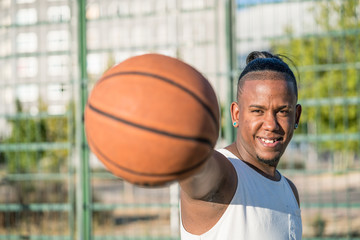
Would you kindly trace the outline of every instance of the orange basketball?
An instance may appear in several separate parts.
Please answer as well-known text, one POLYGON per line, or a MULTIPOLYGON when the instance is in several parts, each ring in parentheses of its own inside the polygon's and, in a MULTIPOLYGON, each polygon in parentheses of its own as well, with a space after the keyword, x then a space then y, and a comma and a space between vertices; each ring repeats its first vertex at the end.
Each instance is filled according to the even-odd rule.
POLYGON ((85 130, 89 146, 92 151, 102 162, 111 173, 137 185, 150 186, 160 185, 187 177, 201 166, 209 156, 217 140, 219 131, 219 109, 216 96, 209 82, 199 72, 189 65, 177 59, 159 54, 146 54, 127 59, 106 72, 96 84, 89 96, 85 111, 85 130))

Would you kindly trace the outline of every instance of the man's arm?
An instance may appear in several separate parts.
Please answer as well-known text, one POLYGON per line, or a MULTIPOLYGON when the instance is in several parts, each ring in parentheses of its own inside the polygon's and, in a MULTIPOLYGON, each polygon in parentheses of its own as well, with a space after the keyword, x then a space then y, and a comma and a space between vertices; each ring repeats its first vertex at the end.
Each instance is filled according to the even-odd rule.
POLYGON ((193 234, 201 234, 207 231, 213 227, 225 211, 228 205, 231 201, 235 192, 237 184, 237 177, 236 172, 230 161, 220 153, 215 150, 211 156, 207 161, 200 171, 194 175, 184 180, 180 181, 181 191, 181 210, 182 224, 187 231, 193 234))
POLYGON ((182 191, 184 192, 192 199, 196 200, 209 201, 214 201, 219 196, 215 196, 224 189, 228 190, 232 189, 232 186, 236 186, 237 184, 234 177, 236 177, 236 173, 234 168, 227 158, 220 153, 214 150, 211 156, 200 170, 192 176, 183 180, 179 181, 182 191))

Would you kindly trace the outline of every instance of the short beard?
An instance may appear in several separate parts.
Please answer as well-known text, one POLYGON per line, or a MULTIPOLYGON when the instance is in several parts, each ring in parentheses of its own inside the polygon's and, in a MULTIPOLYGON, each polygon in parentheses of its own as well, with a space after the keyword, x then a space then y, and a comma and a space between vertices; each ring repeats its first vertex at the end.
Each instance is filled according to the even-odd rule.
POLYGON ((278 157, 268 160, 264 159, 259 156, 257 156, 257 160, 260 162, 265 164, 271 167, 276 167, 280 159, 280 157, 278 157))

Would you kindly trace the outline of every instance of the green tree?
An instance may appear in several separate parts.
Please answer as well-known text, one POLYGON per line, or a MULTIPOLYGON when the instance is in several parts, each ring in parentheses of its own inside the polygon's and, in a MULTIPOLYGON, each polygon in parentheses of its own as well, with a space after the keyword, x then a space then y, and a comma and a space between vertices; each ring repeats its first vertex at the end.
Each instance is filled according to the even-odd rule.
MULTIPOLYGON (((42 142, 46 137, 46 130, 45 123, 43 119, 30 119, 26 118, 20 101, 16 99, 16 107, 17 117, 9 119, 8 120, 12 128, 10 136, 3 141, 4 143, 9 144, 17 144, 23 146, 25 144, 29 144, 38 142, 42 142)), ((4 152, 7 160, 7 166, 8 172, 13 173, 19 173, 30 172, 34 171, 37 163, 37 159, 41 159, 44 155, 44 151, 40 150, 31 151, 21 148, 17 150, 13 151, 15 150, 4 152)))
MULTIPOLYGON (((33 144, 59 143, 68 142, 73 143, 74 139, 73 133, 76 131, 69 128, 73 119, 71 119, 67 116, 46 117, 36 116, 32 116, 24 111, 20 101, 16 99, 16 116, 8 119, 8 121, 11 125, 11 132, 9 137, 3 139, 3 143, 19 149, 12 149, 9 151, 5 151, 5 155, 7 170, 10 173, 26 173, 39 171, 43 172, 50 171, 48 172, 59 171, 61 166, 66 166, 66 160, 69 153, 67 149, 51 150, 43 150, 38 148, 33 144)), ((46 112, 47 106, 40 100, 38 105, 40 114, 46 112)), ((74 116, 74 104, 70 103, 68 107, 68 112, 70 112, 70 116, 74 116)))
MULTIPOLYGON (((360 59, 359 49, 360 45, 360 19, 359 14, 360 2, 356 0, 349 0, 345 1, 320 1, 309 11, 316 21, 318 32, 298 37, 289 27, 286 31, 289 37, 285 40, 273 42, 272 46, 273 52, 283 53, 295 61, 300 73, 300 90, 299 95, 300 101, 307 102, 304 109, 299 130, 305 133, 323 134, 331 137, 338 136, 359 132, 359 107, 356 103, 347 103, 346 100, 359 98, 360 84, 360 73, 357 66, 360 59), (315 100, 313 105, 309 99, 315 100)), ((359 139, 340 139, 329 139, 317 145, 321 151, 347 149, 353 151, 359 151, 359 139)))

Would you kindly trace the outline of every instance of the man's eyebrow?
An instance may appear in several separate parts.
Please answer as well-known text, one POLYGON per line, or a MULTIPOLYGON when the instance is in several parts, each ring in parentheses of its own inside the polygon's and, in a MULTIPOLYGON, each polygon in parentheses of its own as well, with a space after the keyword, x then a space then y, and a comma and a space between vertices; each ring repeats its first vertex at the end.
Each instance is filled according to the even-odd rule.
MULTIPOLYGON (((266 109, 266 107, 262 105, 253 104, 248 106, 250 107, 248 108, 253 108, 266 109)), ((276 109, 280 110, 281 109, 287 108, 292 109, 292 106, 290 105, 282 105, 276 108, 276 109)))
POLYGON ((292 106, 290 105, 284 105, 280 106, 276 109, 282 109, 287 108, 292 109, 292 106))
POLYGON ((248 107, 250 108, 255 108, 264 109, 267 107, 260 105, 253 104, 248 107))

